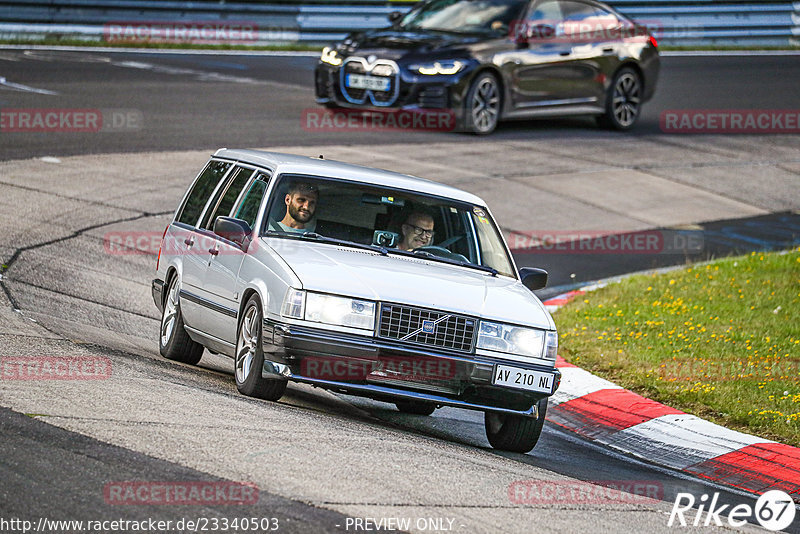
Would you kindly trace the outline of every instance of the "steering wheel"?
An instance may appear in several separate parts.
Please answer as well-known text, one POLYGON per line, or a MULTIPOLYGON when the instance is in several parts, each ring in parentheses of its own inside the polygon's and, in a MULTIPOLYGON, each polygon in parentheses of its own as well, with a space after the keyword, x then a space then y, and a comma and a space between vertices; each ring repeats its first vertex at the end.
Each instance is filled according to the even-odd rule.
POLYGON ((424 252, 441 257, 453 260, 469 263, 469 260, 464 256, 460 254, 451 251, 441 246, 429 245, 428 246, 424 246, 414 249, 414 252, 424 252))

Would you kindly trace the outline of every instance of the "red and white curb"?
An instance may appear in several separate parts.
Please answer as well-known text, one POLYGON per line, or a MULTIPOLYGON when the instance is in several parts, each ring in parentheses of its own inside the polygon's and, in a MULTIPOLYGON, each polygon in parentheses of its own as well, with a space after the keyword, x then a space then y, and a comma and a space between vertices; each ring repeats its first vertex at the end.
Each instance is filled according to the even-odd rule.
MULTIPOLYGON (((547 415, 548 421, 590 440, 656 464, 677 470, 725 485, 760 494, 772 489, 779 489, 791 495, 796 502, 800 502, 800 449, 726 428, 641 396, 567 362, 559 356, 556 365, 562 373, 562 384, 550 400, 547 415)), ((551 313, 585 291, 572 291, 548 300, 543 303, 551 313)))

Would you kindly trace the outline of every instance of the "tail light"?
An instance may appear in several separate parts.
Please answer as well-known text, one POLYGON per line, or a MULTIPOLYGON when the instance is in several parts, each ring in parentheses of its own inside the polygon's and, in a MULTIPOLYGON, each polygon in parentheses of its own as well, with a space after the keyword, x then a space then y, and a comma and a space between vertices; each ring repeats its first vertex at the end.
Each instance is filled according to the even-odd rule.
POLYGON ((163 246, 165 236, 169 228, 169 224, 165 229, 160 243, 157 257, 156 270, 157 272, 159 268, 160 258, 160 257, 163 246))
POLYGON ((654 48, 658 48, 658 44, 656 39, 651 34, 649 37, 649 41, 652 45, 654 48))

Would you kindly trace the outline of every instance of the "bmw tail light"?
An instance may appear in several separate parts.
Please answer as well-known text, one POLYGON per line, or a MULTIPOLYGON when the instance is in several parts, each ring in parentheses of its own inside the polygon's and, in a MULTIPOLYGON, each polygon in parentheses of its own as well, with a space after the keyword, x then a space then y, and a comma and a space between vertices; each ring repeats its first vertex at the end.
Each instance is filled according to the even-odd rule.
POLYGON ((649 36, 649 41, 652 45, 654 48, 658 48, 658 44, 656 39, 652 36, 653 35, 649 36))

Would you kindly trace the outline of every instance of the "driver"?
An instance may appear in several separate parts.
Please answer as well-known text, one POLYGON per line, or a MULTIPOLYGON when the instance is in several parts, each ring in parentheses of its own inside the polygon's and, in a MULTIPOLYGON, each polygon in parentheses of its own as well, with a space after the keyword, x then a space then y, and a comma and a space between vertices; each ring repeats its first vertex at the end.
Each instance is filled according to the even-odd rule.
POLYGON ((401 232, 402 238, 397 248, 403 250, 413 250, 417 248, 429 245, 432 241, 434 232, 434 222, 432 217, 428 214, 421 212, 414 212, 409 215, 401 226, 401 232))
POLYGON ((289 188, 284 199, 286 206, 286 212, 284 218, 280 221, 270 221, 269 228, 271 230, 295 233, 314 232, 316 228, 316 220, 314 216, 319 195, 317 187, 311 184, 302 182, 295 182, 289 188))

